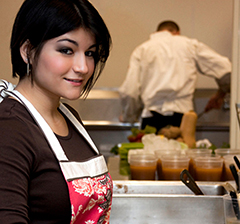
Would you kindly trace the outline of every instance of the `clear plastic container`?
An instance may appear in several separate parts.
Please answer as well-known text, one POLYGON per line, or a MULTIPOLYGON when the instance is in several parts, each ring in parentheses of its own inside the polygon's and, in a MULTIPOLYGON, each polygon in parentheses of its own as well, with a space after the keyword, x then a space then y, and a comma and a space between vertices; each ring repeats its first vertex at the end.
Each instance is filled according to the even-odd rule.
POLYGON ((211 156, 212 154, 212 150, 206 149, 188 149, 190 150, 186 150, 186 155, 190 157, 189 168, 189 172, 195 180, 195 175, 194 162, 194 158, 204 156, 211 156))
POLYGON ((179 150, 157 150, 153 152, 155 153, 157 160, 157 174, 158 180, 163 180, 162 169, 162 164, 161 157, 165 155, 180 155, 181 153, 181 151, 179 150))
POLYGON ((203 156, 207 155, 211 156, 212 152, 212 150, 208 149, 189 149, 187 150, 186 151, 186 155, 188 155, 190 157, 203 156))
POLYGON ((234 178, 231 171, 229 166, 232 164, 234 164, 237 170, 238 171, 239 171, 238 166, 237 166, 233 157, 236 156, 237 156, 238 160, 240 160, 240 154, 238 155, 227 155, 223 156, 224 163, 223 166, 223 172, 222 177, 223 175, 222 180, 225 181, 230 180, 234 180, 234 178))
POLYGON ((215 149, 215 154, 218 155, 222 156, 222 157, 226 155, 236 155, 240 154, 240 149, 236 149, 224 148, 218 148, 220 149, 215 149))
POLYGON ((208 156, 198 157, 194 158, 195 179, 195 180, 200 181, 221 181, 223 168, 223 158, 220 158, 222 157, 215 155, 217 156, 208 156))
POLYGON ((136 155, 131 155, 130 162, 129 160, 130 165, 131 177, 132 180, 155 180, 156 171, 157 165, 157 160, 155 156, 156 155, 146 154, 134 154, 136 155))
POLYGON ((225 224, 240 224, 240 220, 237 217, 234 208, 235 204, 238 205, 236 208, 237 208, 237 210, 240 203, 240 199, 236 198, 230 198, 232 197, 228 194, 226 194, 223 196, 224 210, 224 214, 225 224))
POLYGON ((162 167, 162 179, 165 180, 180 180, 180 175, 183 169, 189 169, 189 163, 190 159, 188 156, 182 155, 164 155, 161 157, 162 167))

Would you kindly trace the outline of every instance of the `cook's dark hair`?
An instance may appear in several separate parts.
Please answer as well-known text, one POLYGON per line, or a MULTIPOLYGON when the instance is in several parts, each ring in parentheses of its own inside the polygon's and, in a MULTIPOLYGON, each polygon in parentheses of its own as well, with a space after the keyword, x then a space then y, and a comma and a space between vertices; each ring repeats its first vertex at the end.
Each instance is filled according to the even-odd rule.
POLYGON ((30 42, 31 50, 34 50, 35 54, 34 61, 37 61, 42 48, 46 41, 64 34, 77 28, 81 27, 92 33, 95 37, 97 48, 97 53, 95 58, 95 68, 94 73, 88 81, 81 94, 88 93, 95 83, 102 71, 109 54, 111 43, 111 38, 107 27, 98 12, 88 0, 25 0, 18 13, 15 20, 12 31, 11 44, 11 55, 13 78, 18 76, 21 79, 26 76, 26 64, 23 60, 20 54, 20 48, 24 42, 28 40, 30 42))
POLYGON ((178 25, 178 24, 173 21, 169 20, 167 20, 162 22, 158 25, 157 30, 158 31, 167 30, 171 32, 176 31, 180 31, 180 29, 178 25))

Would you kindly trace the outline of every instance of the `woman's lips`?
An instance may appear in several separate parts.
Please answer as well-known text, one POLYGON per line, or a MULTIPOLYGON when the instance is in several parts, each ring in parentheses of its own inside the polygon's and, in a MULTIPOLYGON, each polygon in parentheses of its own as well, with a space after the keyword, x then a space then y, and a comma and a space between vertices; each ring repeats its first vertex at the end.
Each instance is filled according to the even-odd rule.
POLYGON ((74 79, 64 78, 66 81, 76 84, 80 85, 83 81, 82 79, 74 79))

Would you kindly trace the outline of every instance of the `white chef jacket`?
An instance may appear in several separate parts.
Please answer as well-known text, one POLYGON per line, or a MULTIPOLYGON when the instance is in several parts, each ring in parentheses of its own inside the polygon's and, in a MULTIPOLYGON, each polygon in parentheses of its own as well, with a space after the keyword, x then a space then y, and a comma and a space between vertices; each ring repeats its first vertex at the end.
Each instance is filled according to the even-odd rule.
POLYGON ((136 48, 131 55, 129 67, 126 78, 119 89, 120 98, 121 98, 123 120, 126 122, 133 122, 138 118, 141 113, 141 118, 153 116, 149 111, 154 111, 164 115, 172 115, 174 112, 183 113, 193 109, 193 96, 195 89, 198 72, 217 79, 221 79, 226 74, 231 72, 231 64, 228 58, 222 56, 217 53, 204 44, 195 39, 191 39, 187 37, 179 35, 173 35, 167 31, 162 31, 150 34, 150 39, 136 48))

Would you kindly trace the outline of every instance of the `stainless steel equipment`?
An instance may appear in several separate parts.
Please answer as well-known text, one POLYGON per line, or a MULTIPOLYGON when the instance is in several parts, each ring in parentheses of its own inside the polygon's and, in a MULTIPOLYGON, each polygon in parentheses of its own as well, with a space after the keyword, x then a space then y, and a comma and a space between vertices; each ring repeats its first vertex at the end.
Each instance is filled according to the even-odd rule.
POLYGON ((114 181, 113 201, 110 222, 112 224, 124 223, 125 224, 149 224, 147 223, 156 224, 200 224, 204 223, 209 224, 224 224, 224 219, 223 196, 226 192, 221 182, 197 182, 204 195, 196 195, 180 181, 114 181))

